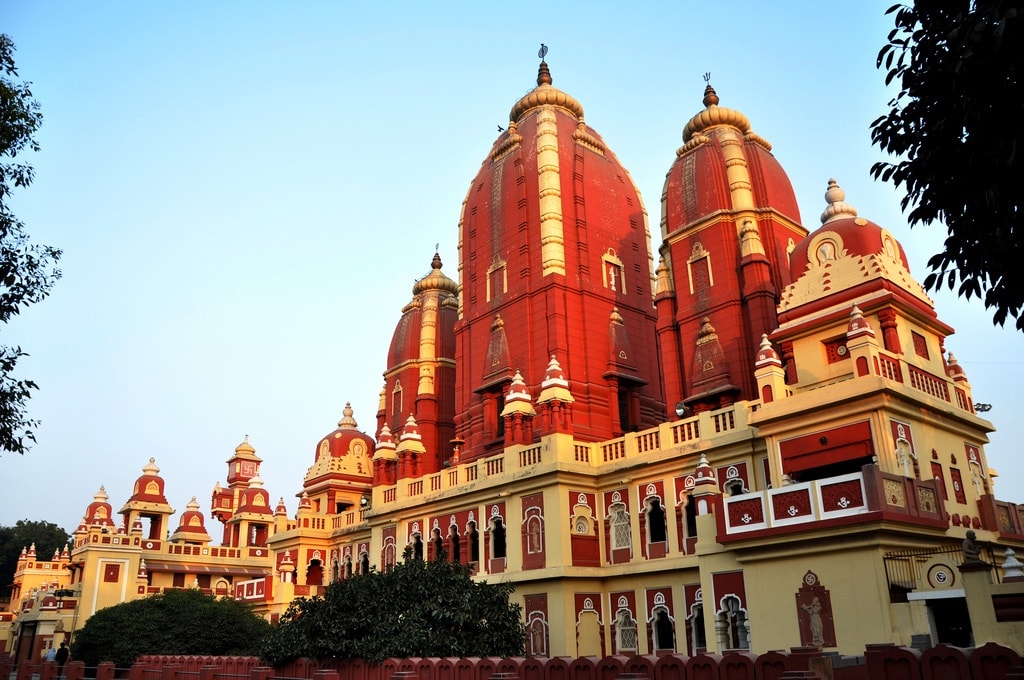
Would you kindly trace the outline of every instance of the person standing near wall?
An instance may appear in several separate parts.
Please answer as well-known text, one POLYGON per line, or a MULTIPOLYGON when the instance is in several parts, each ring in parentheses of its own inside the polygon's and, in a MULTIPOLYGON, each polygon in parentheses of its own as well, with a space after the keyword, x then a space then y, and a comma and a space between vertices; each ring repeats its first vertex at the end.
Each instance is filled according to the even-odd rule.
POLYGON ((63 667, 68 660, 70 655, 70 651, 66 642, 61 642, 59 650, 56 651, 54 659, 58 666, 58 676, 63 676, 63 667))

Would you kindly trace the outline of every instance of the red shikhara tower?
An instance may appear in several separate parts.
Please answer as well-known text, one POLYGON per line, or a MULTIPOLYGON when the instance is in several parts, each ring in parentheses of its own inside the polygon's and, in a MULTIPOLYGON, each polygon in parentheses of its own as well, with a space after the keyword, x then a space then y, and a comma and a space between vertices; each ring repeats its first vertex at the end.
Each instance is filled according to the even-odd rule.
POLYGON ((451 457, 454 433, 454 384, 455 380, 454 327, 456 318, 458 285, 442 272, 442 260, 435 252, 429 273, 414 283, 412 300, 404 307, 390 345, 384 386, 380 394, 377 416, 376 440, 385 444, 374 458, 377 471, 383 480, 416 477, 438 472, 451 457))
POLYGON ((776 306, 780 292, 790 283, 789 254, 808 232, 801 225, 796 199, 787 175, 771 153, 771 144, 752 131, 748 118, 740 112, 719 106, 719 97, 708 84, 703 101, 705 108, 686 123, 677 156, 666 177, 662 198, 662 257, 656 270, 656 297, 659 347, 663 371, 666 402, 673 405, 680 403, 695 411, 724 407, 740 399, 758 399, 753 364, 759 338, 777 328, 776 306))
POLYGON ((541 61, 536 87, 512 107, 508 129, 498 137, 468 191, 460 221, 460 308, 455 328, 457 377, 455 395, 456 431, 463 461, 498 452, 505 446, 505 401, 517 372, 537 401, 532 433, 571 432, 581 440, 602 440, 657 424, 664 416, 654 331, 650 242, 645 210, 632 179, 597 133, 584 122, 583 107, 573 97, 553 87, 548 65, 541 61), (544 389, 566 380, 566 389, 544 389))

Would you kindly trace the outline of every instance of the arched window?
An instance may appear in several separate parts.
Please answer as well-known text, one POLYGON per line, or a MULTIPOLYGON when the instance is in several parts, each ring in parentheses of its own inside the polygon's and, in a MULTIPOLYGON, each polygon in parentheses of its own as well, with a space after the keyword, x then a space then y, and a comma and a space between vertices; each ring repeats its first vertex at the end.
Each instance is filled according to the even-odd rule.
POLYGON ((690 655, 695 654, 707 648, 703 607, 702 602, 697 602, 691 608, 691 612, 687 619, 690 631, 689 641, 690 645, 690 655))
POLYGON ((332 560, 331 571, 331 581, 334 582, 340 580, 340 565, 338 560, 336 557, 332 560))
POLYGON ((631 547, 632 540, 629 516, 623 503, 617 503, 610 506, 611 518, 611 535, 612 549, 627 549, 631 547))
POLYGON ((506 530, 502 518, 496 515, 491 518, 490 524, 491 524, 490 536, 491 558, 497 559, 506 557, 506 530))
POLYGON ((629 652, 636 653, 638 649, 637 623, 628 609, 620 609, 616 615, 615 629, 617 653, 621 654, 629 652))
POLYGON ((745 487, 741 478, 735 478, 728 481, 724 484, 724 491, 729 496, 738 496, 747 493, 747 489, 745 487))
POLYGON ((365 575, 369 573, 370 569, 369 559, 367 552, 363 551, 360 556, 360 574, 365 575))
POLYGON ((345 556, 345 578, 347 579, 352 577, 353 573, 353 569, 352 558, 350 554, 345 556))
POLYGON ((423 561, 423 543, 419 533, 414 533, 412 540, 412 555, 414 560, 423 561))
POLYGON ((441 534, 440 529, 435 527, 432 531, 431 544, 432 542, 433 558, 436 561, 442 561, 445 557, 445 553, 443 541, 441 534))
POLYGON ((719 634, 719 650, 734 649, 749 649, 749 622, 738 598, 733 595, 729 595, 722 599, 722 608, 718 613, 719 625, 715 627, 719 634))
POLYGON ((395 537, 387 536, 384 541, 383 567, 385 571, 388 571, 395 565, 397 554, 395 537))
POLYGON ((692 494, 686 494, 684 510, 685 514, 685 535, 689 538, 697 537, 696 520, 697 515, 696 508, 696 504, 693 498, 692 494))
POLYGON ((467 534, 467 541, 469 548, 469 561, 474 563, 479 562, 479 536, 475 520, 468 523, 467 534))
POLYGON ((649 499, 647 507, 647 519, 646 523, 648 535, 648 543, 666 542, 667 538, 667 528, 664 509, 659 498, 653 497, 649 499))
POLYGON ((654 645, 655 652, 671 651, 675 651, 674 631, 674 627, 666 607, 660 607, 655 609, 653 629, 654 645))
POLYGON ((400 381, 396 380, 392 394, 392 416, 399 416, 403 411, 403 392, 400 381))
POLYGON ((448 540, 450 556, 452 562, 457 564, 461 563, 461 538, 457 527, 454 523, 449 526, 448 540))
POLYGON ((313 585, 318 586, 323 584, 323 572, 321 559, 311 559, 308 565, 306 575, 306 585, 313 585))

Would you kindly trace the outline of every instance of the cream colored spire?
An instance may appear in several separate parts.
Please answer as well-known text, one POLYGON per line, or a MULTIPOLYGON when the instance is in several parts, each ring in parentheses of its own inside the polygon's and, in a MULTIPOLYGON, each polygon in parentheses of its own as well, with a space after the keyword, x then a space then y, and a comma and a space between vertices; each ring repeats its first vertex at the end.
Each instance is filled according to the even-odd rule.
POLYGON ((673 286, 669 269, 665 261, 664 257, 661 257, 655 272, 656 278, 655 295, 670 294, 674 292, 674 286, 673 286))
POLYGON ((539 202, 542 275, 558 274, 565 275, 565 259, 563 213, 558 146, 558 132, 556 114, 552 108, 546 107, 539 113, 536 142, 539 194, 539 202))
POLYGON ((418 394, 434 394, 434 378, 437 367, 437 328, 439 312, 443 299, 458 292, 457 284, 441 272, 442 262, 439 254, 435 252, 431 265, 431 272, 414 285, 413 291, 420 301, 421 307, 420 337, 418 358, 419 368, 418 394))

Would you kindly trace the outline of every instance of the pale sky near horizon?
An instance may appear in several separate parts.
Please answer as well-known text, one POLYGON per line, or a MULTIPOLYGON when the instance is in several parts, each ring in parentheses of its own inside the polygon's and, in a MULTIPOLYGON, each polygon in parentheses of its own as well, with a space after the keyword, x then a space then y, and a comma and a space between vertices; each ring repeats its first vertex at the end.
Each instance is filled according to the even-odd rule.
MULTIPOLYGON (((883 13, 893 0, 693 3, 602 2, 511 5, 494 3, 202 2, 151 3, 0 0, 0 29, 17 44, 16 62, 42 107, 41 152, 24 158, 36 167, 35 185, 16 193, 11 204, 35 240, 63 248, 62 277, 50 297, 0 329, 0 341, 29 351, 19 373, 40 383, 29 413, 42 421, 37 443, 26 456, 0 456, 0 526, 22 519, 49 520, 72 532, 101 484, 116 511, 127 499, 144 464, 155 456, 178 520, 193 495, 207 513, 212 487, 226 476, 226 460, 246 434, 262 459, 265 488, 292 513, 318 439, 334 429, 348 400, 361 429, 372 435, 388 344, 415 279, 427 273, 437 243, 448 276, 457 278, 457 223, 467 188, 517 99, 535 85, 538 44, 547 43, 554 84, 580 100, 588 120, 630 172, 644 198, 655 248, 660 242, 660 193, 687 120, 702 108, 703 74, 709 71, 723 106, 741 110, 769 143, 793 182, 805 227, 817 228, 829 177, 835 177, 861 215, 888 228, 902 241, 919 281, 945 236, 943 227, 909 229, 899 207, 900 191, 871 179, 868 170, 882 155, 870 145, 869 126, 891 98, 874 60, 893 21, 883 13)), ((990 403, 995 432, 985 449, 1000 499, 1023 502, 1024 463, 1014 451, 1024 432, 1014 387, 1024 378, 1024 335, 995 327, 980 301, 933 293, 940 318, 958 330, 945 343, 968 373, 975 402, 990 403)), ((207 517, 209 533, 219 539, 219 525, 207 517)))

